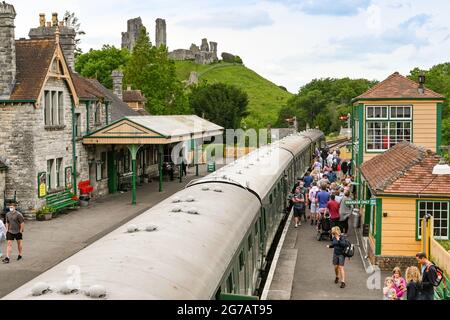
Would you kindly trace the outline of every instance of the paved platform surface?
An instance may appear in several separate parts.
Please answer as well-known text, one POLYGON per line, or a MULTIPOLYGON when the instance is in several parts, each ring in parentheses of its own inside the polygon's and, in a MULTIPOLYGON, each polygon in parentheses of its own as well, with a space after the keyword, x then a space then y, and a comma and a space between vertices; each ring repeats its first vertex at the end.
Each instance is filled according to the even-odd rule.
MULTIPOLYGON (((276 267, 272 283, 269 290, 268 299, 291 300, 382 300, 381 282, 387 274, 383 273, 367 273, 361 257, 358 250, 356 250, 353 259, 346 259, 345 265, 346 277, 346 288, 341 289, 338 284, 334 283, 335 276, 332 261, 333 250, 325 246, 331 242, 327 240, 318 241, 315 236, 317 231, 309 221, 294 229, 294 222, 290 223, 276 267)), ((357 240, 354 230, 350 229, 348 237, 351 242, 356 244, 357 240)))
MULTIPOLYGON (((53 266, 69 257, 98 239, 112 231, 183 188, 190 180, 198 178, 195 174, 195 168, 189 168, 187 177, 183 177, 182 183, 177 180, 164 182, 164 192, 158 192, 158 180, 138 187, 137 192, 137 206, 131 205, 131 192, 121 193, 106 196, 91 202, 89 207, 72 210, 49 221, 25 221, 23 259, 17 262, 17 244, 13 243, 13 252, 10 264, 0 264, 0 297, 4 296, 53 266)), ((206 175, 206 166, 202 165, 200 169, 200 176, 206 175)), ((4 255, 6 252, 6 243, 2 248, 4 255)))

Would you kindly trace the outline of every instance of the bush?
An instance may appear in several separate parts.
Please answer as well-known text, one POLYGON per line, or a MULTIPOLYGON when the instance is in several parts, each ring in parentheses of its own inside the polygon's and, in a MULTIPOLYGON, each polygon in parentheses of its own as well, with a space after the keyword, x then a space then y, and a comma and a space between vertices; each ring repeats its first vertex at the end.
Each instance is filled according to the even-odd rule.
POLYGON ((234 61, 234 62, 239 64, 243 64, 243 63, 242 59, 238 56, 235 56, 234 61))
POLYGON ((39 219, 43 219, 45 215, 50 214, 53 216, 54 213, 56 213, 56 210, 49 206, 45 205, 39 209, 36 213, 36 218, 39 219))

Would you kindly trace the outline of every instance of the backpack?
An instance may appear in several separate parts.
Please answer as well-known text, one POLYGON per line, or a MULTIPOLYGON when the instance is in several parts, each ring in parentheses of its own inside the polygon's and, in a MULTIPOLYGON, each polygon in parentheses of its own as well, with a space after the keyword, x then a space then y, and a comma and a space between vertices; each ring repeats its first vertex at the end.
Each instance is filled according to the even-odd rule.
POLYGON ((438 287, 440 284, 443 278, 443 273, 442 269, 441 269, 437 266, 433 264, 430 264, 430 265, 426 267, 428 268, 425 270, 429 271, 431 266, 434 266, 436 274, 436 277, 432 283, 433 286, 438 287))
POLYGON ((345 244, 345 246, 343 252, 344 257, 350 258, 354 256, 354 244, 350 243, 350 241, 346 238, 344 238, 345 244))

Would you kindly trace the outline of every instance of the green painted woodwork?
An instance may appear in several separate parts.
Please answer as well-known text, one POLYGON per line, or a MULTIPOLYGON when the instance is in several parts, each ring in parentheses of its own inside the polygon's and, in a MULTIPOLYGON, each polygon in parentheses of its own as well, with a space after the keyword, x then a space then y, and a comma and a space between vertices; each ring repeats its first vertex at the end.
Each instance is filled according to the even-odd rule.
POLYGON ((47 206, 51 207, 56 210, 60 210, 65 208, 68 207, 72 207, 77 204, 78 204, 78 201, 72 199, 72 194, 70 190, 65 191, 54 194, 46 196, 46 202, 47 206))
POLYGON ((364 101, 404 101, 408 100, 419 101, 437 101, 437 100, 441 101, 445 100, 445 97, 439 98, 426 98, 412 97, 394 98, 386 97, 384 98, 356 98, 351 100, 351 102, 364 101))
POLYGON ((72 122, 72 158, 73 168, 72 172, 73 176, 73 192, 76 196, 77 194, 77 182, 76 177, 77 177, 76 156, 76 125, 75 120, 76 122, 75 111, 75 105, 73 99, 74 98, 71 98, 71 102, 72 122))
POLYGON ((117 192, 118 184, 117 173, 116 158, 116 154, 114 150, 113 148, 113 150, 108 152, 107 158, 108 174, 108 185, 109 193, 112 194, 117 192))
POLYGON ((110 102, 108 101, 106 101, 105 104, 106 121, 106 125, 110 124, 109 123, 109 106, 110 102))
POLYGON ((163 149, 163 145, 158 145, 159 161, 159 192, 162 192, 163 190, 163 156, 164 152, 163 149))
POLYGON ((359 129, 358 149, 358 154, 357 158, 358 160, 358 164, 357 162, 358 167, 363 163, 364 151, 364 140, 365 142, 364 129, 365 124, 364 119, 364 104, 359 104, 358 107, 358 114, 359 126, 358 131, 359 129))
POLYGON ((237 294, 225 293, 220 293, 219 298, 219 300, 259 300, 259 297, 257 296, 241 295, 237 294))
POLYGON ((380 255, 381 253, 381 249, 382 229, 382 198, 376 198, 376 226, 375 243, 376 241, 375 250, 375 255, 380 255))
POLYGON ((90 132, 90 107, 91 101, 86 101, 86 126, 87 124, 86 129, 88 135, 90 132))
POLYGON ((128 145, 128 148, 130 152, 132 160, 132 204, 136 206, 136 190, 137 172, 136 159, 138 151, 141 147, 141 145, 137 145, 133 144, 132 145, 128 145))

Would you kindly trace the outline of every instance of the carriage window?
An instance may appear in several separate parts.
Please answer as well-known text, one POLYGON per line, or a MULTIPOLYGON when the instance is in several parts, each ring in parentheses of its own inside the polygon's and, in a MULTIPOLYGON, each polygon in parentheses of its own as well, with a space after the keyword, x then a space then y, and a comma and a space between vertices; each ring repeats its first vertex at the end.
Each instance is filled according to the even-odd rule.
POLYGON ((242 250, 239 255, 239 270, 241 271, 243 269, 244 265, 244 254, 242 250))

